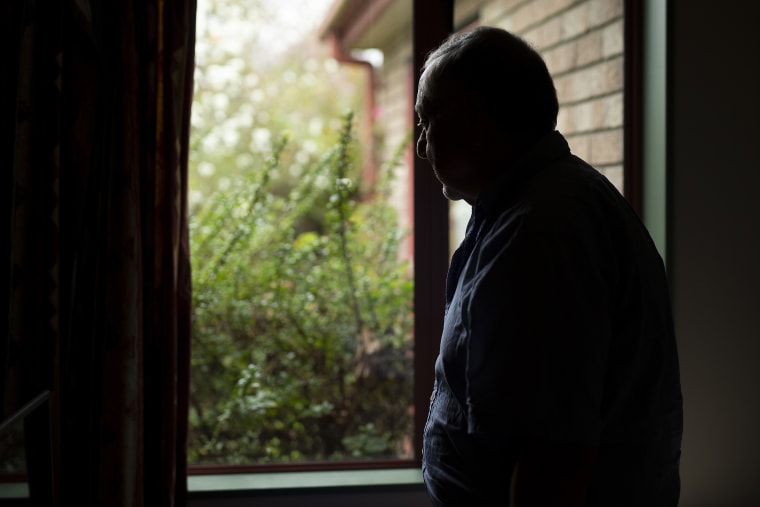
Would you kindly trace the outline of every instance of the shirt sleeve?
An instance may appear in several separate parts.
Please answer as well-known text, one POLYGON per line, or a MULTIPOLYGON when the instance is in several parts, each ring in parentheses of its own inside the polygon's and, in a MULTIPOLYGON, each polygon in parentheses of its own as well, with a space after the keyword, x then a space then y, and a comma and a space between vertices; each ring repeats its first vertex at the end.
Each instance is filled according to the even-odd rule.
POLYGON ((605 257, 611 254, 602 234, 577 216, 543 216, 528 213, 496 226, 477 253, 474 265, 473 287, 463 305, 463 318, 468 331, 465 371, 468 433, 500 433, 517 439, 530 438, 560 442, 598 444, 601 423, 600 411, 611 331, 610 293, 605 257))

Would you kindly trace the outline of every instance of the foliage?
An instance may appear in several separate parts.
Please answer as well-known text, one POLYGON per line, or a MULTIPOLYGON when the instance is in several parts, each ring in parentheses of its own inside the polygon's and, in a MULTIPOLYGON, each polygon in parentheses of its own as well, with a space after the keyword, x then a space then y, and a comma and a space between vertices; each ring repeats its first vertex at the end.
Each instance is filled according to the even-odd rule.
POLYGON ((408 441, 411 431, 412 377, 412 283, 409 266, 399 258, 399 234, 395 211, 388 203, 391 171, 388 167, 371 201, 358 196, 351 114, 345 116, 337 144, 303 170, 301 176, 287 192, 272 187, 273 176, 282 172, 283 155, 289 143, 284 138, 275 143, 270 158, 258 162, 194 211, 191 217, 194 304, 190 455, 191 464, 252 463, 398 457, 409 456, 408 441))
MULTIPOLYGON (((300 4, 300 11, 308 12, 322 2, 293 2, 266 0, 207 0, 199 3, 189 168, 191 209, 201 204, 218 188, 226 188, 260 159, 268 156, 274 150, 279 133, 286 132, 302 143, 289 143, 280 151, 281 165, 288 170, 275 170, 271 176, 270 189, 284 193, 298 180, 305 167, 315 162, 333 143, 332 133, 340 128, 340 116, 347 110, 354 110, 361 116, 367 73, 356 66, 340 65, 330 57, 328 47, 317 40, 311 28, 302 25, 292 37, 276 16, 288 5, 300 4)), ((300 24, 317 23, 319 16, 315 20, 303 19, 300 24)))

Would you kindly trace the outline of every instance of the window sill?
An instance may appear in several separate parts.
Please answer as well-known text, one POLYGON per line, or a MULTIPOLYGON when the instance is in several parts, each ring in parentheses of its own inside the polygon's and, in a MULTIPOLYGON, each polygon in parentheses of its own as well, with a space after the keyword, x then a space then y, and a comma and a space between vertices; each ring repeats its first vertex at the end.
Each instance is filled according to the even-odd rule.
POLYGON ((194 475, 188 476, 188 489, 189 493, 202 492, 251 491, 293 490, 302 489, 360 487, 405 486, 418 486, 422 484, 422 475, 420 469, 401 469, 320 471, 253 473, 194 475))
MULTIPOLYGON (((423 483, 421 471, 416 468, 401 468, 397 469, 320 471, 252 473, 190 475, 188 479, 188 491, 191 496, 203 496, 239 492, 259 493, 268 492, 280 492, 310 490, 329 490, 363 488, 372 489, 376 488, 413 489, 421 488, 423 483)), ((0 499, 25 499, 29 497, 28 485, 25 481, 0 483, 0 499)))
POLYGON ((29 497, 28 485, 26 481, 20 481, 18 482, 0 482, 0 499, 21 499, 29 497))

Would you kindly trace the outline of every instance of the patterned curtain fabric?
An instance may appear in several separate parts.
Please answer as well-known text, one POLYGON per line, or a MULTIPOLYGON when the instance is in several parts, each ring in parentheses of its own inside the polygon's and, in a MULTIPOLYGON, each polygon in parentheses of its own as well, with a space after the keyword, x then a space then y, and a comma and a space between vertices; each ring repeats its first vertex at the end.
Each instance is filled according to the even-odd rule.
POLYGON ((195 41, 195 0, 122 0, 104 3, 87 0, 10 0, 0 9, 3 57, 0 66, 0 174, 2 191, 0 324, 8 328, 0 340, 0 416, 5 417, 43 389, 51 389, 55 499, 57 505, 184 505, 186 501, 186 448, 190 345, 191 303, 186 199, 188 139, 195 41))

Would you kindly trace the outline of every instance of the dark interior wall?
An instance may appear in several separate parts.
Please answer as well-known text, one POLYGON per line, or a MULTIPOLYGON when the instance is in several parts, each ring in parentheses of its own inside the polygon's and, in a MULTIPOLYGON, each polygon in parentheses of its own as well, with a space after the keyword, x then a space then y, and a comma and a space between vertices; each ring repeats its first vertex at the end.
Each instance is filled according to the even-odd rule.
POLYGON ((245 507, 254 505, 258 507, 386 507, 429 507, 430 505, 422 485, 414 486, 406 486, 375 488, 347 488, 343 489, 327 488, 323 490, 315 490, 305 491, 301 490, 265 492, 261 494, 250 493, 222 495, 196 495, 190 499, 189 506, 194 507, 245 507))
POLYGON ((669 8, 669 131, 670 217, 669 246, 676 328, 680 347, 685 408, 685 427, 682 469, 682 507, 745 507, 760 505, 760 64, 757 22, 760 17, 760 5, 752 1, 672 0, 669 8))

